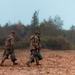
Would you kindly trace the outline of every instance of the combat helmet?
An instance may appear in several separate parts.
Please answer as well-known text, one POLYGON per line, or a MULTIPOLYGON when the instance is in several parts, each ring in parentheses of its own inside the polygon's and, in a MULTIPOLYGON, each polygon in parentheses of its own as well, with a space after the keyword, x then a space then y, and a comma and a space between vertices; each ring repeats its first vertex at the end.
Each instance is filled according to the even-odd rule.
POLYGON ((36 29, 35 34, 39 34, 41 33, 37 30, 36 29))
POLYGON ((13 30, 10 32, 15 34, 15 31, 13 30))

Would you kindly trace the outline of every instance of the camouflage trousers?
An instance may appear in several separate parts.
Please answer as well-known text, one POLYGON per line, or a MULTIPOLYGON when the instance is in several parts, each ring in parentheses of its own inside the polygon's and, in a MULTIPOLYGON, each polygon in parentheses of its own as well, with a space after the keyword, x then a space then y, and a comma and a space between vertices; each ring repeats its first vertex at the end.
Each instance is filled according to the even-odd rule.
POLYGON ((30 60, 27 62, 28 64, 32 63, 32 62, 35 58, 36 64, 37 66, 39 64, 39 60, 37 54, 37 50, 31 50, 30 60))
MULTIPOLYGON (((39 49, 38 50, 37 54, 38 60, 42 60, 43 58, 39 49)), ((34 58, 33 60, 30 62, 34 62, 34 58)), ((31 58, 32 54, 32 52, 30 55, 31 58)))
POLYGON ((3 58, 2 61, 6 61, 4 60, 8 59, 9 55, 10 55, 12 63, 13 62, 17 60, 16 57, 15 53, 13 49, 8 49, 6 50, 5 50, 3 54, 3 58))

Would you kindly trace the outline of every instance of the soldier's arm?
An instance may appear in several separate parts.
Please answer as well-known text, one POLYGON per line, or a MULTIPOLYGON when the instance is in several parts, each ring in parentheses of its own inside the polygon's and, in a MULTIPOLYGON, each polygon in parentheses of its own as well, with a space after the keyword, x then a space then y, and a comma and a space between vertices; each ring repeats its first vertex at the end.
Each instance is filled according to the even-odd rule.
POLYGON ((30 39, 31 40, 35 37, 33 36, 31 36, 30 39))
POLYGON ((5 46, 9 45, 7 44, 10 43, 11 45, 11 39, 10 35, 6 37, 5 46))
POLYGON ((14 39, 10 36, 9 35, 9 39, 11 46, 14 46, 14 39))

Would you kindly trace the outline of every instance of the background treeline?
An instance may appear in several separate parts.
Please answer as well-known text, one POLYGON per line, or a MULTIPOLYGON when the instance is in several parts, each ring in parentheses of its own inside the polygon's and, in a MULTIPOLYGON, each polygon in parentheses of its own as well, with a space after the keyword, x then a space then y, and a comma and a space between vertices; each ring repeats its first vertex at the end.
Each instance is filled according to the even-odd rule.
POLYGON ((28 48, 29 46, 29 41, 30 43, 29 39, 31 35, 34 35, 35 30, 39 30, 41 34, 41 40, 42 48, 47 48, 57 50, 64 50, 75 49, 75 27, 73 24, 72 27, 68 30, 63 29, 63 22, 59 16, 55 16, 55 18, 51 18, 51 15, 50 18, 48 20, 44 19, 43 21, 39 23, 39 19, 38 16, 39 12, 37 11, 35 11, 32 17, 31 24, 27 25, 22 24, 20 21, 17 23, 13 24, 7 23, 3 26, 0 26, 0 46, 1 48, 4 44, 5 39, 8 34, 10 34, 11 30, 14 30, 16 32, 15 41, 15 48, 28 48))

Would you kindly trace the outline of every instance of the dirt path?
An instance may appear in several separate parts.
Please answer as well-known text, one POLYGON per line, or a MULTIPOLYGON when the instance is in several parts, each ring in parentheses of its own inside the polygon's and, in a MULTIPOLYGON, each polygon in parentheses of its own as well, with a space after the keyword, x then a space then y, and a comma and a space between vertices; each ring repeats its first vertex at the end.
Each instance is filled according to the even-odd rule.
MULTIPOLYGON (((40 62, 41 65, 37 66, 36 67, 35 63, 31 64, 31 67, 27 67, 25 64, 29 57, 29 51, 25 50, 19 50, 21 51, 16 50, 17 60, 18 58, 17 63, 18 61, 19 65, 13 66, 10 60, 6 60, 3 67, 0 66, 0 75, 75 75, 75 51, 74 50, 68 51, 70 50, 66 51, 58 51, 44 50, 41 52, 43 56, 43 60, 41 61, 40 62)), ((0 51, 0 62, 2 58, 2 55, 3 51, 0 51)))

